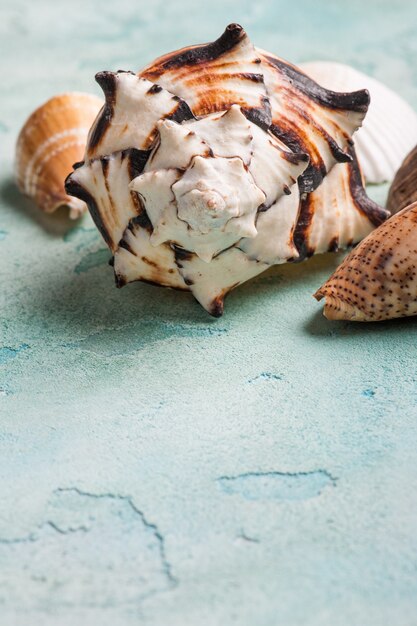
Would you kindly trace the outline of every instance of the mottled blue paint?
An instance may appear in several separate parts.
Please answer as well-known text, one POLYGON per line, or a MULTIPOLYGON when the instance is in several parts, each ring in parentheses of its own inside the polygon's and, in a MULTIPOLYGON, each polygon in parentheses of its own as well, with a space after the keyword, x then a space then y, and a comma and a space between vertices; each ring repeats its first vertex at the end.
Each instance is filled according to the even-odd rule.
POLYGON ((4 240, 6 237, 8 233, 6 230, 0 230, 0 241, 4 240))
MULTIPOLYGON (((283 265, 234 290, 227 299, 224 318, 213 320, 187 294, 136 283, 117 291, 104 242, 88 216, 75 224, 63 215, 45 216, 17 191, 12 174, 16 135, 30 112, 50 96, 70 90, 100 92, 93 75, 100 70, 137 69, 169 49, 214 39, 230 21, 241 21, 258 45, 292 61, 333 59, 352 64, 382 79, 417 107, 417 4, 409 0, 332 0, 256 0, 120 2, 21 0, 1 6, 2 63, 7 70, 7 87, 0 100, 0 119, 9 129, 1 134, 0 201, 1 229, 9 234, 0 246, 0 618, 1 626, 230 626, 415 626, 417 611, 416 475, 417 407, 416 363, 417 325, 413 319, 375 325, 327 322, 312 294, 333 271, 344 255, 326 255, 298 265, 283 265), (17 353, 23 341, 31 348, 17 353)), ((371 188, 370 193, 384 202, 388 185, 371 188)))
POLYGON ((95 239, 93 234, 97 234, 96 228, 92 227, 88 227, 78 225, 71 227, 64 235, 62 240, 66 243, 70 243, 74 241, 78 241, 79 239, 84 240, 90 241, 95 239))
POLYGON ((283 375, 270 372, 263 372, 248 381, 250 382, 248 383, 254 383, 262 381, 278 381, 283 379, 283 375))
POLYGON ((218 479, 219 486, 224 493, 230 495, 238 495, 248 500, 276 500, 293 501, 309 499, 320 495, 324 488, 330 485, 335 485, 335 480, 325 469, 307 472, 289 473, 278 472, 256 473, 250 472, 236 476, 225 476, 218 479))
POLYGON ((9 361, 15 358, 20 352, 28 349, 30 347, 26 344, 22 344, 16 348, 14 348, 7 346, 0 347, 0 365, 6 364, 9 361))
POLYGON ((362 395, 367 398, 371 398, 375 396, 375 390, 373 389, 366 389, 362 391, 362 395))
POLYGON ((74 270, 76 274, 80 274, 105 264, 108 263, 110 256, 108 249, 100 249, 93 252, 91 252, 85 255, 76 266, 74 270))
MULTIPOLYGON (((0 560, 17 559, 24 572, 25 592, 36 597, 41 582, 45 583, 50 575, 48 560, 36 558, 39 552, 47 551, 49 558, 59 565, 54 604, 66 603, 81 583, 82 591, 79 607, 107 607, 118 600, 122 586, 125 603, 142 602, 146 599, 176 586, 177 581, 165 553, 165 545, 157 526, 148 520, 143 512, 136 507, 131 498, 112 494, 92 494, 71 488, 57 490, 48 501, 47 517, 40 525, 25 536, 16 536, 0 539, 0 560), (106 573, 106 583, 97 595, 96 582, 90 573, 97 568, 106 573), (111 542, 123 542, 124 549, 116 553, 104 548, 102 541, 106 535, 111 542), (142 555, 141 566, 148 568, 148 578, 142 578, 138 572, 138 555, 142 555)), ((0 579, 3 589, 7 584, 7 572, 0 572, 0 579)), ((39 609, 43 605, 39 599, 39 609)))
POLYGON ((66 344, 66 347, 72 348, 76 347, 87 351, 108 356, 129 355, 156 342, 163 342, 170 338, 188 337, 194 339, 207 338, 221 336, 227 332, 225 328, 195 325, 191 324, 174 324, 161 320, 146 320, 137 328, 127 326, 119 329, 107 329, 101 332, 89 336, 79 342, 66 344))

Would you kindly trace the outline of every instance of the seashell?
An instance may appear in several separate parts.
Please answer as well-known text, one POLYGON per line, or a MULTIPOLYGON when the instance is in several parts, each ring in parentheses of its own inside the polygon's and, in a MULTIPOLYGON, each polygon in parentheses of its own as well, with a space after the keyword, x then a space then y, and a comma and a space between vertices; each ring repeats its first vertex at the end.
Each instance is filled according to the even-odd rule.
POLYGON ((416 243, 417 221, 417 203, 413 203, 395 215, 369 235, 349 254, 329 279, 314 295, 317 300, 325 299, 324 315, 329 319, 336 320, 365 321, 378 321, 417 314, 417 254, 416 243))
POLYGON ((65 179, 72 170, 73 164, 83 159, 88 132, 103 103, 100 99, 93 95, 75 92, 59 95, 52 98, 32 113, 21 130, 17 141, 15 165, 17 183, 21 191, 34 199, 40 209, 48 213, 52 212, 62 205, 67 205, 70 210, 70 217, 75 219, 86 210, 85 203, 76 198, 67 195, 64 188, 65 179))
POLYGON ((417 114, 405 100, 392 90, 377 80, 347 65, 333 62, 321 61, 302 63, 299 68, 313 79, 328 89, 332 89, 336 91, 349 91, 366 88, 370 92, 371 102, 366 118, 360 130, 355 136, 354 143, 359 162, 367 183, 379 183, 392 180, 401 163, 407 154, 417 143, 417 114))
POLYGON ((211 315, 222 315, 225 295, 238 285, 275 264, 304 259, 317 252, 353 245, 387 217, 388 213, 367 198, 351 141, 352 134, 361 124, 370 101, 367 91, 339 94, 324 89, 292 65, 253 46, 243 28, 232 23, 215 43, 194 46, 163 56, 139 72, 100 72, 96 77, 105 94, 105 104, 90 130, 84 163, 79 163, 66 182, 66 191, 86 203, 99 230, 114 255, 114 270, 118 287, 138 279, 191 292, 211 315))
POLYGON ((407 156, 397 172, 389 190, 387 202, 387 209, 393 214, 401 210, 410 204, 417 201, 417 145, 407 156))

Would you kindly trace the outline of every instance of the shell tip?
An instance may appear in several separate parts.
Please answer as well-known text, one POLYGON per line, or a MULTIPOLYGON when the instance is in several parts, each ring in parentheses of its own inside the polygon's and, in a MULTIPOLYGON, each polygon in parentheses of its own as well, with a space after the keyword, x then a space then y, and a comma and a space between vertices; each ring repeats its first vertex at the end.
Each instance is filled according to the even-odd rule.
POLYGON ((322 290, 322 288, 319 288, 313 295, 313 296, 317 301, 321 301, 325 295, 322 290))
POLYGON ((102 71, 95 74, 95 79, 103 91, 105 96, 106 100, 114 94, 116 81, 114 72, 108 71, 102 71))
POLYGON ((224 297, 223 295, 221 296, 217 296, 210 304, 208 311, 210 315, 216 318, 218 318, 222 316, 224 311, 224 297))

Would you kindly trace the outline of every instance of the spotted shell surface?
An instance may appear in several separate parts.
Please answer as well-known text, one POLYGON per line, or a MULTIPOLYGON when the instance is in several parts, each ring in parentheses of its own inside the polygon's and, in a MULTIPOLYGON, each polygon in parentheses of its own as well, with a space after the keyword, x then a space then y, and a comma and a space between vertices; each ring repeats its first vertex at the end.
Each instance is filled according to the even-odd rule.
POLYGON ((407 206, 417 201, 417 147, 416 145, 406 157, 398 170, 390 187, 387 202, 387 208, 391 214, 398 212, 407 206))
POLYGON ((408 103, 395 92, 378 80, 363 73, 354 68, 344 64, 326 61, 314 61, 301 64, 300 68, 313 79, 328 88, 338 91, 347 91, 366 88, 370 93, 371 100, 368 112, 362 126, 355 135, 354 142, 359 162, 367 183, 379 183, 392 180, 397 170, 408 153, 417 143, 417 114, 408 103))
POLYGON ((322 88, 294 66, 266 52, 256 49, 241 26, 231 23, 216 42, 184 48, 159 58, 139 72, 101 72, 95 77, 105 92, 105 105, 90 130, 85 157, 66 181, 67 192, 86 202, 96 224, 114 256, 114 271, 119 287, 136 279, 190 291, 211 315, 221 316, 225 296, 235 287, 274 264, 302 260, 315 253, 353 245, 387 217, 387 212, 366 197, 351 138, 366 114, 370 96, 366 91, 338 94, 322 88))
POLYGON ((330 320, 378 321, 417 314, 417 203, 414 203, 393 216, 364 239, 346 258, 329 279, 315 294, 317 300, 325 299, 324 315, 330 320))

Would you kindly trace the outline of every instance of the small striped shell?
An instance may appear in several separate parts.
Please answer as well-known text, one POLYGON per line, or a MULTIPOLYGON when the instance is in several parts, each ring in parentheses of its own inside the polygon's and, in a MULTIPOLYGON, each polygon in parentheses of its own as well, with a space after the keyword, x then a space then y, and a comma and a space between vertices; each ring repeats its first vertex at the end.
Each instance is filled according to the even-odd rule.
POLYGON ((315 294, 317 300, 325 298, 324 315, 330 320, 378 321, 401 317, 417 315, 417 203, 414 203, 392 217, 369 235, 349 254, 329 279, 315 294))
POLYGON ((354 143, 360 165, 367 182, 372 183, 379 183, 392 180, 397 170, 408 153, 417 143, 417 114, 406 101, 402 99, 399 95, 379 81, 349 66, 335 62, 317 61, 299 65, 303 71, 326 88, 338 91, 348 91, 365 88, 370 92, 371 100, 368 112, 362 127, 355 136, 354 143))
POLYGON ((65 179, 71 171, 74 164, 83 158, 88 132, 103 103, 100 99, 92 95, 77 92, 64 94, 53 97, 31 114, 19 134, 16 149, 15 167, 17 183, 22 192, 34 199, 39 208, 48 213, 55 211, 58 207, 65 205, 69 207, 71 217, 76 218, 86 210, 85 203, 66 194, 64 187, 65 179))
POLYGON ((115 274, 118 287, 137 279, 190 291, 211 315, 222 315, 224 298, 233 288, 275 264, 303 259, 317 252, 353 245, 385 219, 388 213, 367 198, 351 142, 352 133, 361 125, 370 100, 367 91, 340 94, 324 89, 289 63, 254 47, 240 25, 231 24, 216 42, 185 48, 161 57, 140 72, 100 72, 96 77, 104 92, 106 103, 90 130, 85 159, 67 179, 66 192, 86 202, 96 224, 113 253, 115 274))

